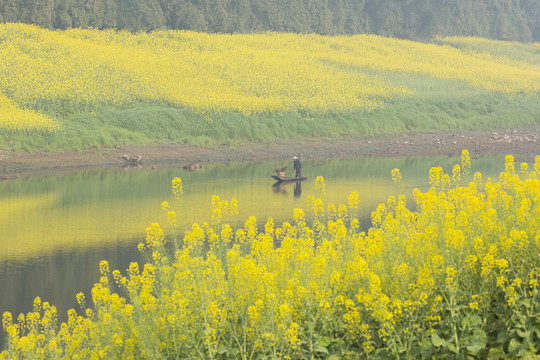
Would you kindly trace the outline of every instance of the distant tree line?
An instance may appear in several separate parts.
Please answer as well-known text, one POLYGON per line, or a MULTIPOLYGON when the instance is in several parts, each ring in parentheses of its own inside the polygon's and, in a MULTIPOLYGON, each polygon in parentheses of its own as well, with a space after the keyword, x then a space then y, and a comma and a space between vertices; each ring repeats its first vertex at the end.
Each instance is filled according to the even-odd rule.
POLYGON ((63 29, 74 27, 105 29, 112 28, 134 31, 161 29, 182 29, 208 32, 239 33, 270 30, 282 32, 315 33, 331 35, 368 33, 415 40, 425 40, 437 35, 452 36, 476 36, 494 39, 540 42, 540 0, 0 0, 0 22, 18 22, 29 23, 52 29, 63 29))

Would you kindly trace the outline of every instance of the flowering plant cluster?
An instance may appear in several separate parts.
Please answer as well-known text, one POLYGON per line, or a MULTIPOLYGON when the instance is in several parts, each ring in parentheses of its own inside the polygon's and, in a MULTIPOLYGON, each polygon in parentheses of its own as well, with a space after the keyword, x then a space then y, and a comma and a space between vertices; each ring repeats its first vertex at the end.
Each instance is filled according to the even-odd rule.
MULTIPOLYGON (((324 204, 323 199, 310 196, 308 209, 295 209, 289 222, 276 226, 271 217, 261 224, 251 216, 241 228, 235 229, 223 221, 238 208, 235 200, 212 199, 213 223, 195 224, 181 237, 175 229, 179 220, 168 201, 162 204, 167 220, 166 228, 156 223, 147 228, 147 239, 139 247, 149 258, 142 268, 133 262, 126 273, 110 270, 106 261, 100 264, 101 278, 92 291, 92 308, 81 293, 77 298, 83 314, 70 309, 68 321, 56 327, 56 308, 36 298, 33 311, 14 320, 9 312, 3 315, 3 326, 7 333, 7 343, 0 359, 166 359, 187 358, 210 359, 308 359, 469 358, 531 357, 539 352, 540 300, 540 156, 532 169, 524 165, 516 172, 512 156, 506 156, 505 169, 496 180, 483 179, 479 172, 471 177, 469 152, 463 151, 461 163, 449 174, 436 167, 429 172, 431 187, 426 191, 414 190, 414 210, 407 206, 405 196, 391 197, 372 213, 372 227, 362 232, 355 212, 361 199, 357 193, 352 193, 347 204, 324 204)), ((173 185, 177 197, 181 181, 175 178, 173 185)), ((319 178, 318 185, 323 188, 325 179, 319 178)), ((399 171, 393 170, 393 177, 398 180, 399 171)))

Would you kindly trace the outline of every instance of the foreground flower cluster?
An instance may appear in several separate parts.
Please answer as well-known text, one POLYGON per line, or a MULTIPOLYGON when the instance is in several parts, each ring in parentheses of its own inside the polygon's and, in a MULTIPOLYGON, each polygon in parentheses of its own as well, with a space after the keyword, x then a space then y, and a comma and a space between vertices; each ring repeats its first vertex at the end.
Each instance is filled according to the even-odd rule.
MULTIPOLYGON (((79 293, 78 301, 85 314, 70 310, 68 322, 56 327, 56 308, 36 299, 33 311, 15 321, 8 312, 3 315, 3 325, 8 334, 7 346, 0 359, 38 358, 47 359, 165 359, 188 358, 208 359, 401 358, 483 358, 528 357, 539 352, 540 298, 538 286, 540 267, 540 156, 531 170, 525 163, 516 171, 512 156, 507 156, 505 170, 497 181, 482 178, 480 172, 471 176, 468 152, 464 151, 460 162, 449 175, 437 167, 430 170, 430 189, 425 192, 414 190, 414 205, 401 196, 390 198, 373 212, 371 229, 361 232, 354 213, 360 201, 358 193, 351 193, 347 205, 324 204, 323 199, 310 196, 308 210, 295 209, 291 221, 276 227, 271 218, 261 224, 251 216, 242 228, 234 229, 222 220, 237 210, 236 200, 212 199, 213 223, 196 224, 181 238, 177 233, 176 200, 162 204, 167 220, 167 233, 157 223, 147 227, 147 240, 138 247, 148 255, 148 262, 141 268, 133 262, 125 274, 110 270, 106 261, 100 264, 102 277, 92 290, 93 307, 87 306, 85 297, 79 293)), ((182 180, 173 179, 175 198, 182 195, 182 180)), ((401 176, 397 169, 391 173, 398 185, 401 176)), ((317 178, 318 187, 324 194, 324 179, 317 178)))

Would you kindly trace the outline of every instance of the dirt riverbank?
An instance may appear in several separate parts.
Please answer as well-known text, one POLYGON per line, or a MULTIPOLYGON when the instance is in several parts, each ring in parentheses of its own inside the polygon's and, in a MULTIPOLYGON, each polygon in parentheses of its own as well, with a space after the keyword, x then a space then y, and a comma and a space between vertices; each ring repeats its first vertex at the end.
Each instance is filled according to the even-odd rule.
POLYGON ((472 157, 478 154, 497 153, 514 155, 517 161, 534 162, 534 156, 540 153, 540 129, 520 129, 518 130, 498 130, 438 133, 419 133, 372 137, 356 137, 337 140, 321 138, 294 140, 277 140, 267 143, 254 143, 233 147, 200 148, 168 144, 145 146, 135 146, 131 145, 111 148, 104 148, 78 152, 45 153, 41 152, 31 153, 0 150, 0 180, 24 176, 50 174, 77 171, 87 168, 124 167, 129 164, 122 156, 140 156, 142 160, 140 167, 150 168, 179 167, 197 163, 203 165, 214 162, 288 160, 295 154, 304 159, 327 158, 382 157, 400 157, 437 155, 460 156, 462 149, 468 149, 472 157))

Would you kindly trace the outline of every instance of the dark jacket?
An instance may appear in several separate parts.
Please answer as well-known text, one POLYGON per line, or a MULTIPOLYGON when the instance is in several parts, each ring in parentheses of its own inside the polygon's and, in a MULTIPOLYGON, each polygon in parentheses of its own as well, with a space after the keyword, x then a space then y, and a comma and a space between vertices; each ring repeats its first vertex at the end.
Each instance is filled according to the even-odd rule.
POLYGON ((299 159, 295 159, 294 162, 294 169, 296 170, 300 170, 302 168, 301 163, 299 159))

